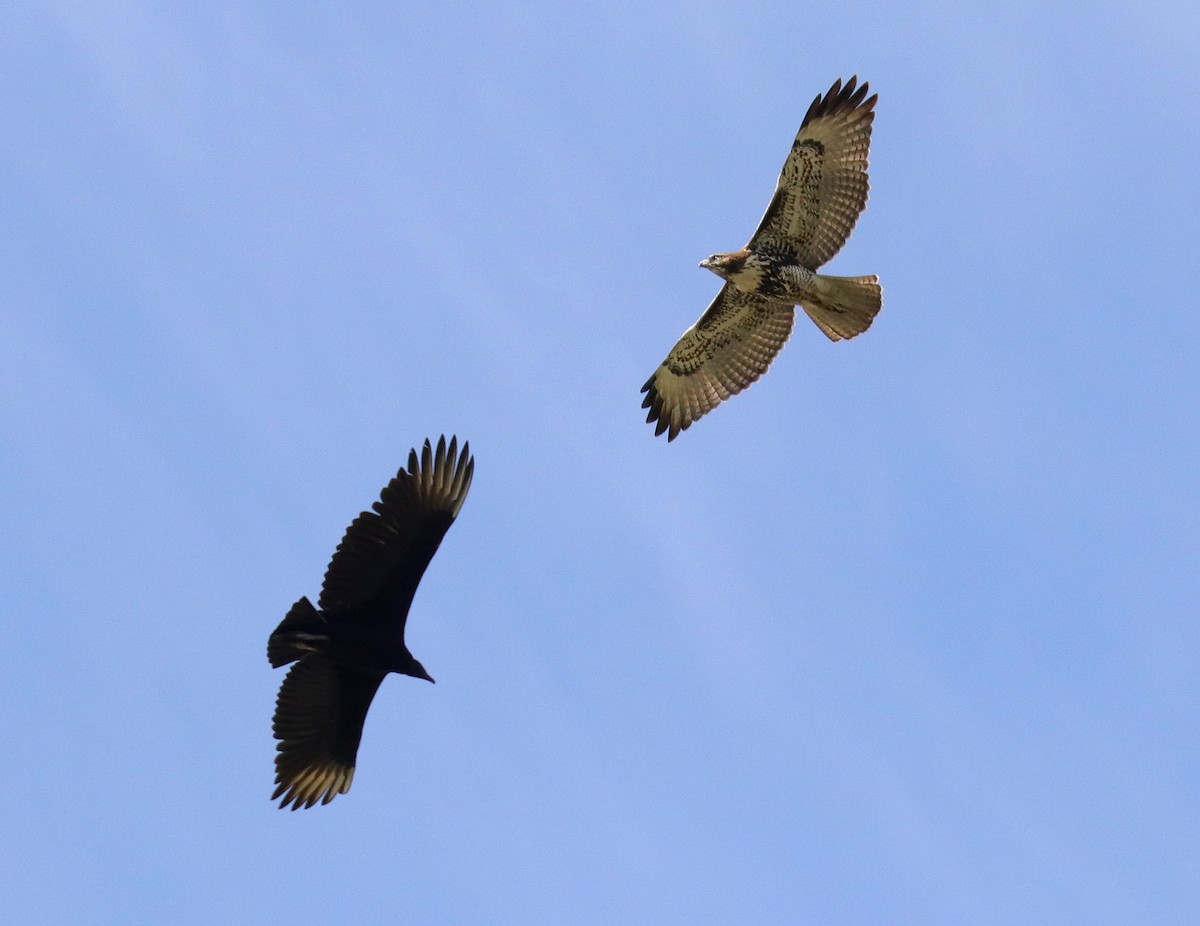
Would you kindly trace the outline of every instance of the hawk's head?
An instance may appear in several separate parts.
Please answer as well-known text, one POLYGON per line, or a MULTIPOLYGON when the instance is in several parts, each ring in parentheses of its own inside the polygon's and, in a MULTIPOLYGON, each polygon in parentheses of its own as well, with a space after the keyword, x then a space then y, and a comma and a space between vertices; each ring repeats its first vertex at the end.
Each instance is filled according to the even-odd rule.
POLYGON ((711 270, 718 276, 729 281, 738 288, 750 293, 757 293, 762 284, 765 268, 761 257, 745 248, 726 254, 715 254, 700 261, 700 265, 706 270, 711 270))
POLYGON ((700 267, 708 269, 722 278, 728 279, 743 269, 748 254, 744 251, 713 254, 699 263, 700 267))

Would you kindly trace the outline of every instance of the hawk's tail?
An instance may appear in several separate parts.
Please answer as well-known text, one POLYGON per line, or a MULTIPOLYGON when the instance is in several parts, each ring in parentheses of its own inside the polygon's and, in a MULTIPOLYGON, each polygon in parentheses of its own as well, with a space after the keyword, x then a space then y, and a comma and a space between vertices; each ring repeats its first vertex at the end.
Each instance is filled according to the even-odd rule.
POLYGON ((867 329, 882 307, 882 291, 876 275, 852 277, 841 277, 816 274, 812 283, 817 297, 808 299, 801 303, 802 307, 822 331, 833 341, 854 337, 867 329))

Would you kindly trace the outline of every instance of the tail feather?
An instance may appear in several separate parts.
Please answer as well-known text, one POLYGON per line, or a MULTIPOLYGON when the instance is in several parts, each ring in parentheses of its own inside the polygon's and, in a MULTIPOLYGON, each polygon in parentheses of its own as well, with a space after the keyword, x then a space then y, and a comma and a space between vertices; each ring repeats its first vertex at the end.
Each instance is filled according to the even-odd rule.
POLYGON ((814 286, 818 297, 801 302, 802 307, 818 327, 833 341, 854 337, 867 329, 882 307, 882 291, 877 276, 841 277, 816 274, 814 278, 814 286))
POLYGON ((324 619, 319 612, 305 596, 295 603, 269 638, 267 653, 271 665, 277 668, 301 658, 315 649, 312 643, 313 636, 324 636, 324 619))

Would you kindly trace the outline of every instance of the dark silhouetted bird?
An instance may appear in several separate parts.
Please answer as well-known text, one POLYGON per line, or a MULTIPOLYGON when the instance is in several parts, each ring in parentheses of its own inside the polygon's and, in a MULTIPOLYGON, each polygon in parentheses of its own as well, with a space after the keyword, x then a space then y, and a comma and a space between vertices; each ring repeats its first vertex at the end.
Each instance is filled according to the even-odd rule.
POLYGON ((699 264, 727 281, 700 319, 681 338, 642 389, 648 422, 656 422, 656 436, 668 431, 669 441, 724 400, 744 389, 764 373, 791 333, 797 303, 832 341, 852 337, 867 329, 883 304, 877 276, 839 277, 815 273, 843 247, 866 203, 868 192, 867 157, 877 96, 868 96, 868 83, 857 86, 854 76, 843 87, 840 79, 810 105, 780 175, 774 196, 750 242, 738 252, 711 255, 699 264))
POLYGON ((439 439, 435 453, 426 439, 420 458, 411 450, 408 463, 386 486, 370 512, 362 512, 347 529, 326 571, 317 610, 305 596, 296 602, 269 638, 267 652, 273 668, 297 661, 285 677, 278 694, 273 726, 277 743, 275 800, 282 796, 281 808, 295 809, 329 801, 350 789, 365 717, 377 689, 389 671, 434 681, 408 650, 404 637, 408 612, 422 576, 466 498, 473 477, 474 461, 465 442, 459 456, 455 437, 447 445, 444 436, 439 439))

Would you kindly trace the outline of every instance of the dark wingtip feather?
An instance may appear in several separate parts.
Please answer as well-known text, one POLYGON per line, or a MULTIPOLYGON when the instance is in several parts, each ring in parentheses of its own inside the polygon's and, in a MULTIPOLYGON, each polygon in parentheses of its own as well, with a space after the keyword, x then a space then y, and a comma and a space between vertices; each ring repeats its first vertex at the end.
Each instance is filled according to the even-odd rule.
POLYGON ((432 462, 432 447, 429 439, 427 438, 423 445, 421 453, 421 471, 424 473, 430 470, 432 462))
POLYGON ((653 423, 659 420, 662 413, 662 397, 654 383, 654 376, 643 386, 641 391, 646 394, 640 407, 649 410, 645 422, 653 423))
POLYGON ((816 119, 844 111, 862 110, 869 117, 873 117, 872 111, 878 99, 877 94, 867 98, 869 91, 869 82, 864 81, 861 85, 857 85, 857 75, 853 75, 844 85, 839 77, 825 94, 818 94, 808 109, 802 123, 802 127, 816 119))
POLYGON ((469 442, 464 441, 461 454, 458 458, 457 466, 454 475, 455 494, 465 498, 473 480, 475 461, 470 452, 469 442))
POLYGON ((646 394, 641 407, 649 410, 646 419, 647 424, 655 424, 655 437, 659 436, 669 430, 667 441, 672 442, 682 430, 686 429, 692 422, 680 424, 664 416, 663 399, 654 382, 657 373, 647 381, 640 391, 646 394))
POLYGON ((445 435, 441 435, 439 438, 433 464, 435 472, 440 475, 444 470, 446 457, 446 442, 445 435))

